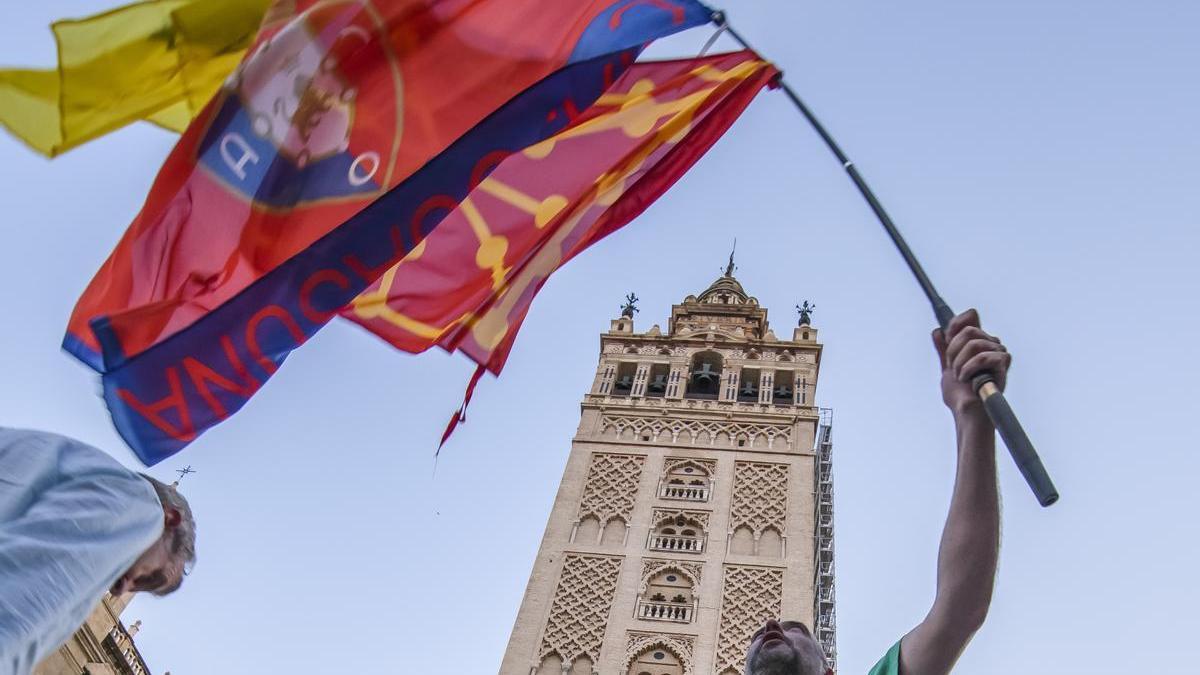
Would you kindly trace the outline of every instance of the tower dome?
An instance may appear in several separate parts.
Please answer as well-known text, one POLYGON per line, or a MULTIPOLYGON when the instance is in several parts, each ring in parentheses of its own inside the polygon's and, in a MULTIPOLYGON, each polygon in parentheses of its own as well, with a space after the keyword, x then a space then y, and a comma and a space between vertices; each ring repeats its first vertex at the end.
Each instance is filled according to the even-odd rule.
POLYGON ((723 275, 707 288, 698 298, 698 302, 704 304, 717 304, 736 305, 757 304, 757 302, 751 302, 752 298, 747 295, 740 283, 732 275, 723 275))

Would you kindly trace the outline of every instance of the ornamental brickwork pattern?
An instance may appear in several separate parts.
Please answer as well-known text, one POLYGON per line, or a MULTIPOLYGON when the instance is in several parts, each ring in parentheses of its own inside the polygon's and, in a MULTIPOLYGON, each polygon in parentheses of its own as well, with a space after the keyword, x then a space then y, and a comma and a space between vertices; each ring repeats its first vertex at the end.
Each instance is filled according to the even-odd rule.
POLYGON ((715 670, 718 675, 742 675, 747 648, 755 631, 768 619, 779 617, 782 611, 782 593, 783 571, 779 569, 736 566, 729 565, 725 568, 715 670))
POLYGON ((736 462, 730 524, 731 531, 743 526, 747 527, 757 536, 768 528, 774 528, 782 535, 786 530, 786 523, 789 467, 784 464, 749 462, 736 462))
POLYGON ((615 454, 598 454, 593 455, 582 496, 578 517, 582 519, 590 515, 598 519, 601 524, 618 517, 629 523, 645 458, 644 456, 615 454))
POLYGON ((791 441, 791 425, 777 424, 670 418, 606 414, 601 417, 599 434, 613 428, 618 438, 627 430, 631 430, 635 439, 647 433, 653 440, 675 444, 683 443, 694 446, 725 447, 737 445, 736 440, 741 440, 749 447, 755 447, 758 440, 763 438, 766 449, 774 449, 777 444, 785 448, 791 441))
POLYGON ((539 660, 555 652, 564 664, 570 664, 585 654, 593 663, 597 663, 616 587, 622 559, 617 557, 578 555, 570 554, 566 556, 539 651, 539 660))
POLYGON ((669 457, 664 460, 663 472, 664 476, 679 468, 691 465, 701 469, 707 476, 715 476, 717 463, 714 459, 679 457, 669 457))

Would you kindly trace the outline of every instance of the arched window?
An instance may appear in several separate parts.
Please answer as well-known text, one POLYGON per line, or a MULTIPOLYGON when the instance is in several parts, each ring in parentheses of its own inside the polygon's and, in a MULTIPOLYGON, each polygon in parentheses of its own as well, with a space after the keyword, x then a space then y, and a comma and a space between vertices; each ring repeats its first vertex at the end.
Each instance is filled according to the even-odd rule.
POLYGON ((749 527, 742 525, 735 529, 730 542, 729 549, 730 553, 742 555, 753 555, 755 544, 753 531, 749 527))
POLYGON ((661 397, 665 396, 670 372, 670 365, 665 363, 656 363, 651 366, 647 383, 645 395, 649 397, 661 397))
POLYGON ((607 547, 619 547, 624 545, 628 529, 624 520, 618 517, 611 519, 605 524, 600 536, 600 544, 607 547))
POLYGON ((774 377, 774 387, 772 400, 775 405, 793 405, 795 393, 794 394, 795 379, 793 371, 776 371, 774 377))
POLYGON ((643 620, 666 621, 681 623, 690 623, 694 619, 696 608, 693 580, 676 569, 668 569, 657 573, 643 582, 643 591, 638 599, 636 617, 643 620))
POLYGON ((574 537, 574 541, 590 545, 599 543, 601 536, 602 529, 598 519, 594 515, 589 515, 581 520, 575 530, 574 537))
POLYGON ((741 402, 746 402, 755 403, 759 400, 761 373, 758 369, 743 368, 739 378, 739 384, 737 396, 737 400, 741 402))
POLYGON ((630 362, 621 362, 618 366, 613 386, 613 394, 619 396, 628 396, 632 390, 634 377, 637 370, 637 364, 630 362))
POLYGON ((688 462, 674 466, 669 470, 660 489, 660 498, 702 502, 708 501, 711 492, 710 478, 706 469, 701 465, 688 462))
POLYGON ((552 652, 543 659, 536 672, 536 675, 562 675, 562 660, 557 654, 552 652))
POLYGON ((711 351, 697 353, 692 359, 687 388, 685 395, 686 398, 716 399, 718 395, 723 364, 722 355, 711 351))
POLYGON ((781 558, 783 554, 783 546, 781 534, 775 528, 768 528, 761 533, 758 545, 757 555, 770 558, 781 558))
POLYGON ((573 662, 568 675, 593 675, 594 671, 594 664, 590 657, 582 655, 573 662))
POLYGON ((650 533, 648 547, 652 550, 691 553, 699 553, 703 551, 706 537, 703 529, 699 523, 681 515, 659 523, 650 533))

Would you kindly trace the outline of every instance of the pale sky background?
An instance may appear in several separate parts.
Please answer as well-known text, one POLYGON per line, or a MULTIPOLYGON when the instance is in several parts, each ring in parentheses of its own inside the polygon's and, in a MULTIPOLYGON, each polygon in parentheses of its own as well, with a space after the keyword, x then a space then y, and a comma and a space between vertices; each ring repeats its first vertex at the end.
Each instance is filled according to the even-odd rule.
MULTIPOLYGON (((776 332, 788 333, 797 301, 812 300, 825 351, 818 402, 835 409, 838 640, 842 674, 862 673, 924 614, 933 598, 936 551, 953 475, 952 426, 938 395, 927 304, 849 181, 780 93, 766 91, 708 156, 644 216, 572 263, 537 298, 503 377, 480 384, 467 425, 447 445, 434 478, 432 451, 473 367, 464 357, 401 354, 350 324, 336 322, 301 349, 242 412, 151 472, 167 481, 189 462, 200 472, 183 482, 199 519, 199 562, 184 588, 170 599, 138 598, 124 617, 145 622, 137 641, 154 672, 193 675, 260 673, 494 673, 499 665, 595 367, 599 338, 628 290, 643 297, 637 327, 664 324, 671 305, 715 280, 736 235, 740 281, 770 310, 776 332)), ((961 673, 1195 673, 1199 558, 1196 481, 1197 274, 1200 208, 1200 3, 1187 0, 967 3, 947 0, 836 2, 770 0, 728 6, 733 22, 781 67, 871 181, 954 308, 975 307, 1016 356, 1008 393, 1063 494, 1058 506, 1040 509, 1006 455, 1000 462, 1005 514, 999 578, 990 618, 959 664, 961 673)), ((47 162, 0 134, 0 424, 47 429, 78 437, 135 463, 112 429, 93 374, 58 349, 70 307, 137 210, 174 137, 141 124, 47 162)), ((50 65, 55 57, 48 22, 108 8, 113 0, 8 1, 0 11, 0 64, 50 65)), ((694 54, 710 32, 699 29, 654 47, 652 56, 694 54)))

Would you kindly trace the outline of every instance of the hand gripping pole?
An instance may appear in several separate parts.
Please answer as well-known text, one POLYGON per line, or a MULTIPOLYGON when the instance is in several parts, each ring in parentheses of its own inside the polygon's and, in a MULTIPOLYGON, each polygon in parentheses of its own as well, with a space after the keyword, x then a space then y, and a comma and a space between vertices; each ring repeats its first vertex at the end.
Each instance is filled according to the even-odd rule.
MULTIPOLYGON (((1044 467, 1037 452, 992 376, 985 373, 974 378, 972 384, 1021 473, 1043 507, 1053 505, 1059 498, 1059 494, 1044 467)), ((781 76, 777 84, 822 139, 843 167, 882 225, 917 280, 929 301, 940 326, 944 331, 955 314, 938 293, 892 220, 851 161, 815 116, 781 76)), ((723 12, 715 11, 712 17, 714 23, 746 49, 754 51, 747 41, 729 25, 723 12)))

